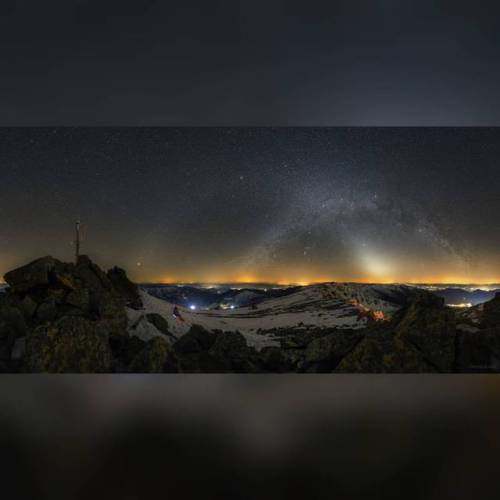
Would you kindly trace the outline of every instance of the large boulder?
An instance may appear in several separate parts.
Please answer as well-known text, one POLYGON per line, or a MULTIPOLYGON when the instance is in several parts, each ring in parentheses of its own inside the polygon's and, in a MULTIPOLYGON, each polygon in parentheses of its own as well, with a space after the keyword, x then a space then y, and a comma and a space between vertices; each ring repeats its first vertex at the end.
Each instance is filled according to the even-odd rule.
POLYGON ((395 314, 392 321, 377 324, 368 329, 365 337, 337 366, 336 371, 340 372, 387 373, 418 373, 451 372, 455 369, 455 346, 456 334, 454 312, 443 305, 443 299, 426 292, 416 295, 410 303, 395 314))
POLYGON ((404 342, 413 346, 420 352, 427 362, 443 373, 453 371, 455 356, 455 345, 456 329, 454 311, 443 306, 441 301, 431 302, 416 301, 404 310, 402 317, 394 331, 395 338, 404 342))
POLYGON ((212 366, 210 371, 217 373, 225 372, 240 373, 252 373, 261 371, 259 364, 259 360, 258 353, 252 348, 248 346, 244 337, 238 332, 218 332, 216 336, 215 342, 209 350, 208 354, 212 362, 212 366))
POLYGON ((494 327, 476 331, 459 331, 457 335, 457 351, 456 368, 458 372, 481 373, 496 373, 500 372, 500 327, 494 327))
POLYGON ((419 298, 400 310, 395 316, 392 321, 376 323, 367 329, 364 337, 351 352, 344 357, 337 366, 335 371, 345 373, 433 373, 441 371, 449 372, 453 371, 455 335, 453 312, 445 308, 440 302, 424 294, 419 301, 419 298))
POLYGON ((114 289, 125 299, 127 306, 136 309, 142 308, 142 303, 137 285, 136 285, 129 280, 124 270, 118 267, 115 267, 107 271, 107 275, 114 289))
POLYGON ((394 338, 392 331, 382 331, 378 330, 365 336, 356 346, 336 367, 335 372, 344 373, 433 373, 437 371, 433 366, 429 364, 420 352, 413 346, 400 339, 394 338))
POLYGON ((66 304, 72 307, 78 308, 83 312, 88 312, 90 309, 90 294, 88 288, 80 288, 74 290, 67 294, 65 301, 66 304))
POLYGON ((170 336, 168 337, 173 337, 173 334, 169 330, 168 322, 164 317, 159 314, 155 313, 147 313, 146 316, 147 321, 152 324, 155 328, 165 335, 170 336))
POLYGON ((200 373, 213 371, 213 365, 209 355, 208 351, 215 342, 216 334, 205 329, 198 325, 193 325, 188 332, 178 339, 173 345, 175 351, 179 361, 179 367, 180 371, 190 373, 200 373))
POLYGON ((178 371, 177 365, 178 365, 177 359, 173 349, 164 338, 156 337, 147 342, 141 351, 135 356, 130 365, 129 371, 135 373, 151 373, 174 372, 178 371))
POLYGON ((107 332, 100 323, 79 317, 64 317, 54 323, 38 327, 26 337, 24 364, 25 370, 29 372, 74 373, 99 373, 111 371, 111 353, 109 345, 107 332))
POLYGON ((307 372, 332 372, 343 358, 354 349, 357 344, 363 338, 364 334, 357 331, 337 331, 312 340, 308 345, 304 353, 303 369, 307 372))
MULTIPOLYGON (((107 275, 86 256, 80 256, 76 264, 63 263, 51 257, 39 259, 6 274, 6 280, 10 286, 0 299, 0 359, 9 359, 16 339, 26 337, 25 369, 29 371, 83 372, 106 371, 117 368, 126 372, 129 365, 145 346, 129 339, 127 328, 128 320, 125 305, 138 297, 137 287, 128 280, 124 271, 114 267, 107 275), (123 355, 123 360, 111 355, 110 338, 118 356, 123 355)), ((162 329, 167 330, 157 317, 149 319, 162 329)), ((5 371, 5 366, 0 361, 0 369, 5 371)))
POLYGON ((177 353, 181 355, 196 353, 203 351, 208 351, 213 344, 214 344, 216 335, 212 332, 209 331, 198 325, 193 325, 188 332, 178 339, 174 346, 177 353))
POLYGON ((82 284, 82 287, 89 289, 91 294, 99 294, 103 290, 111 290, 112 285, 108 277, 96 264, 91 261, 89 257, 85 255, 81 255, 78 259, 74 272, 76 276, 82 284))
POLYGON ((54 272, 56 268, 62 266, 62 263, 49 256, 47 256, 36 260, 26 265, 13 270, 4 275, 4 280, 9 284, 11 293, 19 294, 24 293, 34 288, 39 287, 48 286, 50 282, 50 275, 54 272))
POLYGON ((500 293, 496 293, 495 297, 489 301, 483 304, 483 316, 481 326, 485 328, 500 327, 500 293))
POLYGON ((122 336, 109 337, 109 341, 113 359, 112 362, 112 367, 114 372, 123 373, 128 372, 133 359, 137 356, 146 345, 145 341, 134 335, 126 335, 122 336))

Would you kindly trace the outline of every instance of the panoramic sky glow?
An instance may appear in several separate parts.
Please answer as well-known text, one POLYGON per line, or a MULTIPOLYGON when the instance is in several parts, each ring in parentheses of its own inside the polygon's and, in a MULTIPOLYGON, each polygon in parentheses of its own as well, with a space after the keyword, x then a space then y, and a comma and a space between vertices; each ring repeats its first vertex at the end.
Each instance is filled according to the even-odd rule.
POLYGON ((253 282, 306 283, 326 281, 488 283, 500 281, 500 175, 500 128, 215 128, 0 128, 0 155, 2 191, 0 206, 0 274, 47 253, 65 260, 73 259, 73 221, 82 219, 83 250, 104 267, 123 266, 136 281, 175 282, 253 282))

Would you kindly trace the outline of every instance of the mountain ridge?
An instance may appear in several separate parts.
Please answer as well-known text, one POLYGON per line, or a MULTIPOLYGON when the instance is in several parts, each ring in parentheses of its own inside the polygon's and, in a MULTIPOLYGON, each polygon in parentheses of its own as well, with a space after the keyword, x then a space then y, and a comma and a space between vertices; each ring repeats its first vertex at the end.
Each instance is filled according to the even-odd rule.
POLYGON ((7 273, 5 279, 9 286, 0 296, 0 372, 63 372, 67 373, 122 372, 142 373, 175 372, 219 373, 224 372, 347 372, 351 373, 484 372, 500 371, 500 293, 489 301, 464 311, 456 311, 446 306, 443 298, 415 286, 349 283, 328 283, 299 287, 255 303, 235 308, 203 310, 186 307, 154 297, 129 280, 124 270, 115 267, 105 272, 86 256, 80 256, 76 263, 64 263, 48 255, 7 273))

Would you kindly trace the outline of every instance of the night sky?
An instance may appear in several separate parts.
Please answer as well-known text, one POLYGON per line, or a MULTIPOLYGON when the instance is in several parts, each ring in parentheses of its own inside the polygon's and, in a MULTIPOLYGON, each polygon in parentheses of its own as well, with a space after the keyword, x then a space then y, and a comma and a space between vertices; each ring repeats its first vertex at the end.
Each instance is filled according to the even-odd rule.
POLYGON ((0 128, 0 163, 2 171, 0 206, 0 274, 31 259, 47 254, 71 261, 74 220, 81 218, 83 226, 83 250, 103 266, 121 265, 138 281, 184 281, 221 282, 234 281, 309 282, 330 280, 446 282, 500 282, 500 128, 228 128, 95 128, 0 128))
POLYGON ((1 0, 0 5, 0 123, 4 125, 458 125, 500 125, 500 50, 498 22, 500 11, 499 1, 441 0, 141 0, 1 0))
POLYGON ((181 2, 152 0, 2 0, 0 10, 0 273, 46 253, 71 260, 74 219, 80 217, 83 224, 83 249, 103 266, 122 265, 136 281, 236 281, 310 282, 322 280, 500 282, 500 131, 494 128, 345 128, 351 126, 500 126, 500 8, 497 1, 399 0, 185 0, 181 2), (271 128, 291 125, 340 128, 271 128))

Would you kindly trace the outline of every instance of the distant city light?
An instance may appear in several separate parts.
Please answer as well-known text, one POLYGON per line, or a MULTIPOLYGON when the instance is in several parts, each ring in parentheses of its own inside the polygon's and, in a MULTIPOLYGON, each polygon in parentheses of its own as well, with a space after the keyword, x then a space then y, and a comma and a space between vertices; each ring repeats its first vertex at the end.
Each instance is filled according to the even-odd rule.
POLYGON ((188 307, 192 310, 196 310, 196 305, 193 305, 193 304, 188 307))
POLYGON ((232 305, 231 304, 230 309, 234 309, 235 307, 236 306, 232 305))

